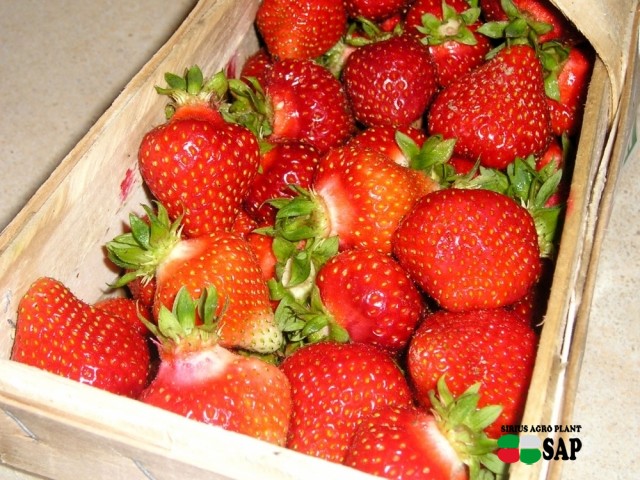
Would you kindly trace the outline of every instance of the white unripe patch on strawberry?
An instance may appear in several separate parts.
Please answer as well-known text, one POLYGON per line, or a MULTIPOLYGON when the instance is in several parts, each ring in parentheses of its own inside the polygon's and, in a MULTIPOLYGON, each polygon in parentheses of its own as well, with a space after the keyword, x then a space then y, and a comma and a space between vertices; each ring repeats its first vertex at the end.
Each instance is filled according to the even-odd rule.
POLYGON ((204 349, 190 353, 184 357, 178 356, 169 364, 172 372, 173 383, 177 385, 187 385, 196 383, 200 383, 208 379, 214 378, 222 374, 226 373, 228 366, 235 361, 235 355, 228 350, 217 345, 212 348, 204 349))
POLYGON ((340 184, 339 180, 335 178, 331 178, 317 188, 316 193, 324 209, 324 217, 326 221, 326 228, 323 237, 327 238, 338 234, 344 229, 342 219, 349 219, 353 217, 353 212, 347 211, 348 202, 343 201, 342 194, 344 190, 340 184))

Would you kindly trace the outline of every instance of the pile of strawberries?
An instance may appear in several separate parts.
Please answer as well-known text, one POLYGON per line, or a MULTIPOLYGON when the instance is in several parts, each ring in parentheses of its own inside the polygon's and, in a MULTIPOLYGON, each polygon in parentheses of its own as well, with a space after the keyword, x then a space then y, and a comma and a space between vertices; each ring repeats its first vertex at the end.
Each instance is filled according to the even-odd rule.
POLYGON ((122 269, 112 297, 89 306, 54 278, 37 278, 20 303, 12 359, 195 419, 388 478, 483 478, 504 471, 494 452, 502 426, 519 423, 530 382, 567 189, 571 154, 579 129, 592 60, 590 48, 548 0, 262 0, 255 23, 263 44, 235 76, 232 66, 207 78, 197 66, 187 67, 183 75, 167 73, 158 93, 169 98, 166 123, 150 129, 141 141, 138 160, 141 175, 154 201, 140 215, 130 214, 130 228, 106 244, 109 260, 122 269))

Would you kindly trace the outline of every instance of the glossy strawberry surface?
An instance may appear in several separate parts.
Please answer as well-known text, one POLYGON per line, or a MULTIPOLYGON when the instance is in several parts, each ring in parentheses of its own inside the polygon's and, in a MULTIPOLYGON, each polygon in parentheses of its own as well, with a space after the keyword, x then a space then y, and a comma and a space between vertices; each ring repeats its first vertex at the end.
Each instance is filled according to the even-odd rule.
POLYGON ((150 354, 144 335, 128 321, 86 303, 78 298, 62 283, 49 277, 41 277, 34 282, 19 303, 15 338, 11 356, 12 360, 27 364, 70 379, 115 393, 136 398, 147 384, 150 367, 150 354))
POLYGON ((551 126, 542 77, 542 66, 533 49, 525 44, 501 49, 497 55, 466 76, 451 84, 438 94, 428 113, 428 129, 431 134, 440 134, 447 138, 456 138, 455 152, 472 160, 479 160, 484 166, 501 169, 513 162, 516 158, 543 153, 551 138, 551 126))
POLYGON ((424 196, 407 215, 395 233, 393 250, 400 263, 423 290, 429 294, 443 308, 455 311, 497 307, 511 304, 521 299, 538 279, 541 268, 537 235, 533 219, 528 211, 511 199, 501 194, 486 190, 443 189, 424 196))

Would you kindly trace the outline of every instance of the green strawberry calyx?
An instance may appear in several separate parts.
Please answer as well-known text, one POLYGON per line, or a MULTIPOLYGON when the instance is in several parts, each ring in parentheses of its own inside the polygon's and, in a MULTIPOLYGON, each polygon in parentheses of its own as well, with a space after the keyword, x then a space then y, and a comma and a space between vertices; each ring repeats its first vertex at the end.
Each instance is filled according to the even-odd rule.
POLYGON ((172 222, 165 207, 161 203, 156 203, 156 213, 151 207, 146 205, 142 206, 146 214, 146 220, 132 213, 129 218, 130 224, 130 232, 122 234, 107 242, 106 247, 108 258, 116 265, 123 268, 126 272, 111 286, 115 288, 124 286, 138 277, 142 277, 143 282, 148 282, 154 277, 157 269, 181 241, 181 217, 172 222))
MULTIPOLYGON (((226 79, 229 99, 219 105, 219 110, 225 121, 241 125, 250 130, 258 139, 262 153, 273 147, 267 140, 272 132, 273 113, 262 86, 256 77, 245 77, 241 79, 226 79)), ((218 74, 225 78, 224 72, 218 74)))
POLYGON ((395 135, 396 142, 403 154, 408 160, 406 167, 422 172, 442 187, 448 187, 457 178, 456 171, 449 161, 452 157, 456 140, 452 138, 448 139, 443 138, 441 134, 429 136, 421 146, 418 146, 416 142, 407 135, 398 130, 395 135))
POLYGON ((556 101, 560 101, 560 89, 558 81, 558 77, 562 70, 569 56, 570 48, 557 41, 549 41, 541 45, 537 52, 539 58, 543 67, 544 73, 544 86, 546 95, 550 98, 556 101))
POLYGON ((331 228, 329 214, 322 198, 314 192, 295 185, 290 186, 296 195, 291 198, 281 198, 270 200, 269 204, 277 209, 276 217, 274 225, 274 236, 280 237, 292 242, 317 238, 329 238, 331 228))
POLYGON ((349 341, 348 333, 335 322, 331 314, 327 312, 322 303, 315 281, 317 273, 326 262, 339 252, 339 238, 328 234, 328 228, 321 199, 309 191, 296 186, 291 187, 299 194, 292 198, 273 199, 269 203, 278 208, 274 225, 254 230, 257 233, 273 237, 272 248, 276 260, 275 275, 268 283, 271 299, 279 303, 275 311, 276 322, 285 336, 284 356, 288 355, 303 345, 329 339, 341 342, 349 341))
POLYGON ((494 474, 504 474, 505 466, 494 453, 497 448, 497 441, 486 436, 484 430, 498 418, 502 411, 502 406, 495 405, 478 408, 480 383, 474 384, 458 397, 454 397, 446 385, 444 374, 437 382, 437 392, 433 391, 429 392, 433 412, 440 430, 450 443, 463 463, 469 467, 469 479, 474 480, 495 478, 494 474))
POLYGON ((533 20, 519 10, 517 6, 510 0, 501 0, 501 7, 507 16, 507 20, 486 22, 476 31, 494 40, 502 40, 503 42, 493 49, 487 54, 487 58, 493 57, 498 51, 506 46, 521 44, 527 44, 537 48, 539 42, 538 38, 552 30, 553 26, 549 23, 533 20))
POLYGON ((164 76, 167 86, 165 87, 155 86, 156 92, 161 95, 166 95, 172 100, 165 108, 165 116, 169 120, 179 108, 188 105, 195 105, 200 104, 210 106, 215 108, 225 97, 228 87, 228 83, 225 75, 221 72, 206 80, 199 66, 195 65, 187 69, 186 68, 183 76, 168 72, 164 76))
POLYGON ((176 296, 171 311, 164 304, 160 308, 158 316, 158 324, 156 325, 141 317, 141 319, 147 327, 161 343, 165 349, 170 349, 175 352, 186 352, 197 351, 210 344, 217 344, 218 339, 217 330, 218 324, 226 309, 226 305, 222 306, 221 312, 217 313, 219 306, 219 299, 216 288, 208 285, 197 299, 192 298, 185 286, 181 288, 176 296))
POLYGON ((280 297, 276 294, 273 298, 278 298, 279 302, 275 312, 275 316, 279 326, 281 327, 286 340, 283 350, 283 356, 287 357, 302 346, 328 340, 340 343, 346 343, 350 341, 349 332, 336 322, 333 316, 327 311, 322 302, 318 288, 314 285, 307 300, 303 302, 296 299, 286 293, 280 297))
POLYGON ((476 45, 477 41, 469 26, 475 24, 478 20, 480 16, 480 9, 475 0, 469 9, 459 13, 444 1, 442 5, 442 10, 443 14, 441 19, 432 14, 424 14, 421 19, 423 24, 416 29, 423 35, 421 42, 426 45, 439 45, 449 41, 453 41, 467 45, 476 45))

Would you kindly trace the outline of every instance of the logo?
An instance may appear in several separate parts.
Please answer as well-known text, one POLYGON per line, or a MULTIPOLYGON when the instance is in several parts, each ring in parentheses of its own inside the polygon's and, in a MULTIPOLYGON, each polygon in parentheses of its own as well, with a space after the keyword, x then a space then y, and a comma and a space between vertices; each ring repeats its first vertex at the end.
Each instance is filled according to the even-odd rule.
POLYGON ((554 427, 550 425, 541 426, 517 425, 502 426, 502 431, 507 433, 498 438, 497 443, 498 449, 495 453, 501 461, 507 464, 521 462, 530 465, 542 460, 576 460, 576 454, 581 450, 582 442, 578 437, 573 436, 568 438, 549 436, 541 440, 537 433, 580 433, 581 425, 563 426, 558 425, 554 427))
POLYGON ((497 455, 499 459, 505 463, 515 463, 519 461, 530 465, 539 461, 542 457, 542 453, 540 448, 542 444, 541 439, 534 435, 526 435, 518 436, 514 434, 502 435, 498 440, 498 448, 497 455))

